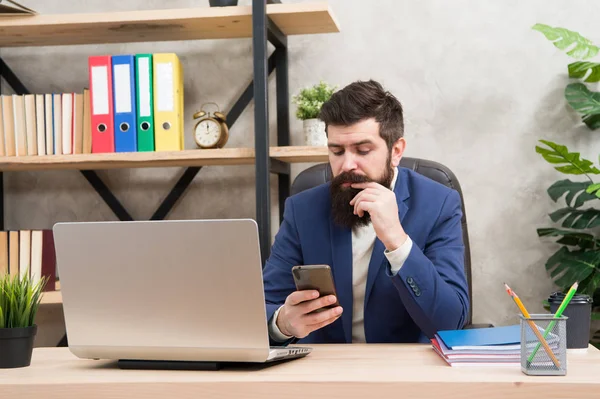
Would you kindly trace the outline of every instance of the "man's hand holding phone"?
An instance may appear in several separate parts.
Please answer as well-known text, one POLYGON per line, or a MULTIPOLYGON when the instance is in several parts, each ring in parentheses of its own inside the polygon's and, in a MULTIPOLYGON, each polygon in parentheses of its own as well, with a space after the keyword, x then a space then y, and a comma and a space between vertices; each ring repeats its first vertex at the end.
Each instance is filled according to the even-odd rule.
POLYGON ((312 332, 334 322, 342 313, 342 306, 337 306, 332 308, 322 309, 336 303, 337 299, 334 295, 327 295, 319 298, 319 292, 315 290, 303 290, 294 292, 288 296, 278 315, 276 322, 277 326, 282 333, 288 336, 293 336, 299 338, 303 338, 312 332))

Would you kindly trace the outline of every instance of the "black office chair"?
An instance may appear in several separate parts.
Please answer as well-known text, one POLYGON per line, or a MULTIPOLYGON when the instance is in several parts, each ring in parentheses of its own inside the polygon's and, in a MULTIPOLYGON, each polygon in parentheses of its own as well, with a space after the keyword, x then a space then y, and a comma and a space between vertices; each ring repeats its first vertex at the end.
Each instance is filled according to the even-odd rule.
MULTIPOLYGON (((411 169, 433 180, 441 183, 456 190, 460 194, 462 211, 462 226, 463 238, 465 249, 465 263, 464 261, 465 272, 468 284, 468 292, 471 304, 469 311, 467 322, 464 328, 475 328, 492 327, 492 324, 472 324, 472 307, 473 303, 472 294, 472 282, 470 250, 467 221, 462 191, 458 180, 452 171, 445 166, 439 163, 427 160, 415 158, 403 157, 400 162, 400 166, 411 169)), ((330 180, 332 176, 331 170, 328 163, 313 166, 303 171, 297 176, 292 184, 291 191, 292 195, 324 183, 330 180)))

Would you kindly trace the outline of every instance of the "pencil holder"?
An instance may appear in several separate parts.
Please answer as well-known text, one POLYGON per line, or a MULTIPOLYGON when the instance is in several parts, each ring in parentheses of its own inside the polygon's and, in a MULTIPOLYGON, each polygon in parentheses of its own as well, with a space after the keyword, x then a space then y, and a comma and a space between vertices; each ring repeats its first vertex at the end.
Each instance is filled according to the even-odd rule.
POLYGON ((566 355, 567 343, 566 323, 567 317, 554 318, 553 314, 532 314, 528 319, 520 314, 521 338, 521 369, 524 374, 531 375, 566 375, 567 369, 567 359, 566 355))

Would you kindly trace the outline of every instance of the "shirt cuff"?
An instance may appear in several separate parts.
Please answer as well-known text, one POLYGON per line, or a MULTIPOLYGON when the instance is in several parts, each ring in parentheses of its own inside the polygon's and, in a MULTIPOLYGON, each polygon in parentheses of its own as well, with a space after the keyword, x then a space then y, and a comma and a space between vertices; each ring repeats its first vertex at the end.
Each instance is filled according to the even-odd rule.
POLYGON ((408 257, 411 251, 413 243, 411 239, 408 235, 406 241, 399 247, 393 251, 389 251, 386 249, 384 253, 390 264, 391 275, 396 275, 401 268, 408 257))
POLYGON ((274 313, 269 324, 269 334, 271 338, 275 341, 280 342, 284 342, 294 337, 288 336, 282 333, 277 326, 276 322, 279 312, 282 308, 280 306, 274 313))

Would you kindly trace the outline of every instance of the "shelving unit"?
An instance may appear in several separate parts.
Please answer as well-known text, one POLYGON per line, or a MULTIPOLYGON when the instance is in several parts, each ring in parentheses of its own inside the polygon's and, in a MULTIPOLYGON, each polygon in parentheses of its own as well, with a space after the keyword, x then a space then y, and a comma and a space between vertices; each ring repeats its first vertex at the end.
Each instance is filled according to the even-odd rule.
MULTIPOLYGON (((230 129, 250 101, 254 99, 255 148, 227 148, 215 150, 189 150, 173 152, 91 154, 7 157, 0 157, 0 229, 4 229, 4 201, 3 172, 61 170, 79 170, 120 220, 134 220, 94 171, 105 169, 163 167, 185 167, 184 172, 150 219, 155 220, 164 219, 202 167, 213 165, 231 165, 254 164, 256 175, 256 219, 259 229, 261 252, 263 263, 270 253, 271 232, 270 207, 270 172, 278 175, 279 218, 281 222, 284 202, 290 191, 290 163, 311 162, 323 162, 327 160, 327 150, 323 147, 290 146, 287 36, 339 32, 340 28, 327 2, 319 2, 292 4, 268 4, 264 1, 253 1, 252 6, 212 7, 97 13, 42 15, 0 18, 0 48, 146 42, 210 39, 253 38, 253 79, 227 114, 230 129), (277 138, 276 147, 269 144, 268 75, 276 71, 277 138), (267 40, 274 45, 275 51, 268 56, 267 40)), ((0 56, 0 74, 17 94, 30 94, 26 86, 0 56)), ((44 293, 43 303, 61 303, 62 298, 59 291, 44 293)))
MULTIPOLYGON (((112 168, 181 166, 188 167, 151 219, 164 218, 193 179, 201 167, 211 165, 255 164, 256 176, 257 221, 259 229, 263 262, 270 252, 270 220, 269 173, 278 173, 279 179, 280 219, 283 211, 283 203, 289 194, 289 162, 317 162, 327 159, 322 148, 289 147, 289 108, 287 46, 287 35, 294 35, 339 32, 339 26, 326 2, 291 4, 266 4, 266 1, 254 1, 251 6, 218 7, 75 14, 40 15, 0 19, 0 47, 47 46, 63 45, 234 38, 253 37, 254 79, 228 113, 228 124, 232 126, 246 106, 254 99, 255 147, 204 151, 189 150, 178 153, 161 153, 99 154, 59 156, 0 158, 0 171, 67 169, 79 169, 121 220, 131 220, 129 214, 93 170, 112 168), (276 70, 277 122, 277 147, 269 146, 268 75, 276 70), (267 51, 267 39, 275 46, 275 50, 269 57, 267 51)), ((0 57, 0 73, 18 95, 30 92, 0 57)), ((4 228, 3 191, 0 196, 1 208, 0 228, 4 228)))

